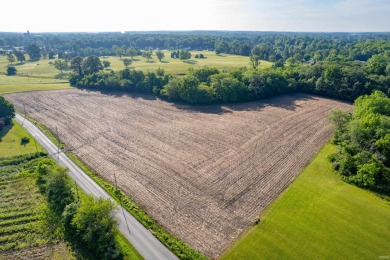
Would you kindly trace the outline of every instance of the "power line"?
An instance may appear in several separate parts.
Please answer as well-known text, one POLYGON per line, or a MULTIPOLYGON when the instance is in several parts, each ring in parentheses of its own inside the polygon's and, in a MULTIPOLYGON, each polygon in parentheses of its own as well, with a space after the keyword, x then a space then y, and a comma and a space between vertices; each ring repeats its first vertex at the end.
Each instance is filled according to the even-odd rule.
POLYGON ((23 126, 26 119, 26 113, 25 104, 23 101, 24 115, 22 125, 23 126))
POLYGON ((56 131, 58 144, 57 149, 58 147, 58 153, 57 151, 58 157, 58 163, 60 159, 60 142, 58 133, 58 129, 56 125, 56 131))
POLYGON ((127 228, 130 236, 131 234, 131 233, 125 214, 124 209, 122 204, 122 200, 121 197, 122 199, 121 191, 118 191, 118 189, 116 175, 115 171, 113 171, 114 175, 115 186, 116 190, 115 191, 116 195, 120 195, 117 197, 119 197, 119 201, 121 208, 124 219, 126 223, 127 228))

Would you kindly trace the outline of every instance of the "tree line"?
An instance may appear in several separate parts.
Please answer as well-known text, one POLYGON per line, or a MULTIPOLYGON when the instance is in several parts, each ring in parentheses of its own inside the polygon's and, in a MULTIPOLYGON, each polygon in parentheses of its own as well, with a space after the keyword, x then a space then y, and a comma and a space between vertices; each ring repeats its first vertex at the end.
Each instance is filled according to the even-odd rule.
POLYGON ((183 77, 167 75, 160 69, 155 72, 146 73, 128 68, 116 72, 112 71, 103 71, 103 67, 99 58, 95 56, 90 56, 86 58, 77 57, 71 61, 71 70, 70 81, 71 85, 83 88, 132 92, 152 93, 156 95, 174 101, 181 101, 191 104, 202 104, 235 102, 256 100, 286 93, 297 92, 303 92, 351 101, 364 94, 369 94, 374 90, 380 90, 389 96, 390 76, 390 59, 389 52, 372 56, 366 63, 356 62, 347 62, 325 61, 310 65, 295 62, 285 63, 276 63, 270 68, 261 70, 244 68, 230 71, 220 71, 215 68, 204 67, 197 69, 189 69, 188 74, 183 77))
POLYGON ((341 111, 333 111, 330 119, 336 127, 334 137, 334 141, 338 146, 338 151, 330 158, 334 168, 342 177, 346 181, 376 191, 390 193, 390 98, 386 96, 383 92, 376 91, 369 95, 365 95, 357 98, 353 105, 355 109, 353 114, 341 111))
POLYGON ((4 126, 11 124, 12 120, 12 119, 15 115, 15 109, 12 103, 7 100, 2 96, 0 96, 0 131, 2 130, 4 126))
POLYGON ((115 240, 115 235, 117 231, 115 228, 117 223, 114 217, 115 204, 109 200, 97 199, 90 195, 83 194, 71 180, 67 174, 67 169, 55 163, 54 159, 48 158, 41 158, 36 164, 34 172, 37 174, 37 183, 41 191, 46 197, 48 201, 50 210, 49 217, 57 224, 55 232, 62 238, 68 241, 73 249, 77 254, 79 258, 86 259, 123 259, 123 254, 119 248, 115 240))
POLYGON ((355 60, 366 61, 374 55, 390 49, 390 33, 299 33, 255 32, 206 32, 199 31, 197 32, 169 32, 163 33, 149 32, 127 33, 123 34, 115 33, 100 33, 96 34, 78 33, 54 33, 37 34, 31 33, 27 35, 12 33, 0 33, 0 47, 7 47, 26 46, 25 51, 33 54, 33 60, 41 57, 50 58, 56 55, 69 55, 73 58, 79 56, 83 57, 92 56, 116 56, 118 51, 130 49, 141 50, 156 49, 179 50, 210 50, 218 53, 224 53, 248 56, 252 54, 258 55, 261 59, 275 62, 281 60, 285 61, 290 58, 296 61, 351 61, 355 60), (40 49, 40 53, 36 50, 37 45, 40 49))

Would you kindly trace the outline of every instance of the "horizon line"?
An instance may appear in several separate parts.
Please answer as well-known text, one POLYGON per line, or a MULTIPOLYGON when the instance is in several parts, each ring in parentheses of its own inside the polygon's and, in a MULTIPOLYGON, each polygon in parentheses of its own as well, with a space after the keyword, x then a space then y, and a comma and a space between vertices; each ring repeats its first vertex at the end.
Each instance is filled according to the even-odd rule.
POLYGON ((119 33, 123 34, 130 33, 155 32, 235 32, 258 33, 390 33, 390 31, 302 31, 298 31, 269 30, 270 31, 264 30, 212 30, 192 29, 194 30, 188 29, 190 30, 123 30, 101 31, 34 31, 32 32, 28 30, 20 31, 0 31, 0 33, 6 33, 25 34, 29 33, 30 34, 50 34, 57 33, 55 34, 68 33, 75 33, 73 34, 82 33, 119 33))

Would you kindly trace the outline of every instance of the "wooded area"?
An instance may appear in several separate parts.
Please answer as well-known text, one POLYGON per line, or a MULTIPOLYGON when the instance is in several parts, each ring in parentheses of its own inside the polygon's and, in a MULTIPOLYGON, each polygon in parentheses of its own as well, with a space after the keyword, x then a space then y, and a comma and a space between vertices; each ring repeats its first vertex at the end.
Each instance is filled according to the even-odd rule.
POLYGON ((355 102, 355 110, 353 114, 340 111, 334 111, 330 118, 336 127, 334 142, 340 146, 338 152, 331 157, 334 167, 346 181, 356 184, 359 186, 386 193, 390 193, 390 98, 386 97, 383 92, 376 91, 372 94, 359 97, 355 102))

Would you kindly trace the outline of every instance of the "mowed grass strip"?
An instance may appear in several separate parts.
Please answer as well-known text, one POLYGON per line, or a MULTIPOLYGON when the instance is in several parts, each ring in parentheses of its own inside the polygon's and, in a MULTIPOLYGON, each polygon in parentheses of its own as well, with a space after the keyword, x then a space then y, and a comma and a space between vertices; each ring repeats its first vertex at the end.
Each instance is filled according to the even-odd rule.
POLYGON ((0 94, 5 94, 22 92, 33 91, 55 90, 70 88, 72 87, 67 83, 56 83, 34 84, 31 83, 27 84, 19 83, 21 84, 0 84, 0 94))
POLYGON ((5 127, 0 132, 1 143, 0 141, 0 157, 8 157, 25 154, 33 153, 43 151, 43 149, 38 142, 35 142, 32 136, 19 124, 14 120, 13 120, 12 124, 5 127), (30 137, 30 142, 26 144, 21 144, 21 137, 30 137))
POLYGON ((68 83, 68 81, 66 78, 62 79, 53 78, 41 77, 38 76, 30 77, 30 74, 18 74, 13 76, 9 76, 2 74, 0 74, 0 85, 15 84, 47 84, 52 83, 50 84, 68 83))
POLYGON ((284 193, 270 205, 261 217, 261 223, 252 228, 223 255, 220 259, 313 259, 317 258, 338 259, 377 259, 381 256, 390 256, 390 203, 367 191, 343 182, 332 170, 327 156, 335 151, 335 146, 327 143, 302 173, 284 193))

